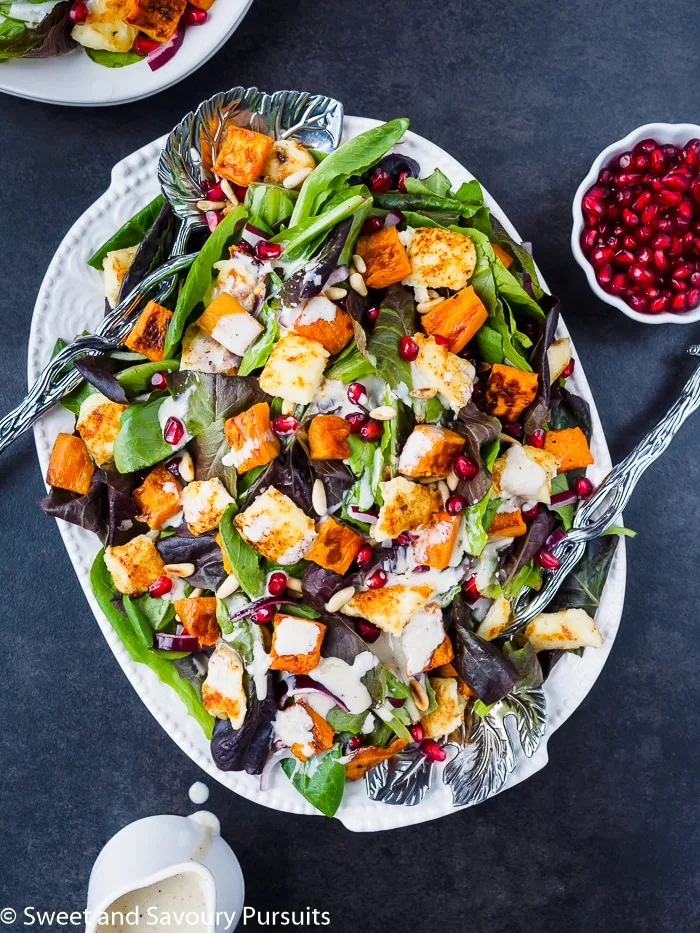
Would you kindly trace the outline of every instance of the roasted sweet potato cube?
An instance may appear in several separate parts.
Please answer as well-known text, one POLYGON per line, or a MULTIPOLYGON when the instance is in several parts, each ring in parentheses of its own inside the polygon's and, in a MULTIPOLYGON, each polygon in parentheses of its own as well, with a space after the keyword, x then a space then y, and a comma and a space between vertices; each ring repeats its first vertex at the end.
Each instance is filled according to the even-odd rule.
POLYGON ((89 491, 95 468, 85 443, 81 437, 60 432, 55 441, 52 450, 46 477, 47 484, 53 487, 75 492, 83 495, 89 491))
POLYGON ((378 289, 385 288, 400 281, 411 273, 411 265, 405 249, 399 238, 397 227, 392 226, 381 229, 373 233, 362 236, 357 240, 356 253, 362 257, 367 267, 364 279, 367 286, 378 289))
POLYGON ((167 42, 172 36, 187 5, 187 0, 133 0, 123 18, 124 22, 135 27, 160 43, 167 42))
POLYGON ((493 243, 491 245, 494 252, 496 256, 503 264, 508 269, 513 262, 513 257, 504 249, 497 244, 493 243))
POLYGON ((398 471, 403 475, 416 478, 439 477, 446 477, 452 468, 455 460, 465 446, 465 438, 455 431, 432 424, 420 424, 415 426, 412 432, 407 439, 399 458, 398 471))
POLYGON ((449 342, 449 350, 454 353, 459 353, 472 338, 488 318, 488 312, 471 285, 460 291, 455 295, 445 300, 422 316, 421 322, 426 333, 446 338, 449 342))
POLYGON ((448 664, 454 659, 454 652, 451 640, 447 634, 444 639, 438 647, 433 651, 428 665, 424 670, 430 671, 448 664))
POLYGON ((230 457, 238 473, 243 473, 256 467, 266 465, 280 454, 280 441, 271 428, 269 404, 261 401, 238 415, 226 420, 224 427, 227 440, 231 448, 230 457))
POLYGON ((264 329, 254 316, 247 312, 235 297, 226 292, 220 292, 207 307, 197 322, 201 329, 233 354, 243 356, 249 347, 264 329))
POLYGON ((214 538, 221 552, 224 569, 227 574, 233 573, 233 569, 223 544, 223 539, 220 532, 217 531, 214 538))
POLYGON ((527 534, 527 526, 526 526, 519 508, 509 512, 497 512, 493 515, 492 520, 487 532, 489 537, 501 537, 508 538, 521 536, 527 534))
POLYGON ((339 353, 349 342, 352 338, 354 333, 353 324, 350 314, 335 304, 322 294, 307 301, 293 324, 293 331, 300 335, 318 341, 332 355, 339 353))
POLYGON ((441 570, 446 568, 450 563, 459 526, 460 516, 453 516, 445 511, 437 511, 429 523, 419 528, 417 532, 418 537, 413 543, 413 552, 415 560, 418 564, 441 570))
POLYGON ((311 459, 321 460, 328 459, 344 459, 350 456, 350 449, 347 439, 350 433, 350 424, 342 417, 331 414, 329 415, 318 415, 313 418, 308 428, 308 437, 311 459))
POLYGON ((215 0, 189 0, 190 4, 198 9, 206 11, 211 8, 215 0))
POLYGON ((311 548, 306 555, 306 559, 313 561, 323 568, 342 575, 346 573, 356 556, 363 542, 362 537, 350 528, 335 521, 330 515, 317 524, 316 528, 318 535, 311 548))
POLYGON ((594 459, 590 451, 586 437, 580 427, 574 427, 565 429, 545 432, 544 450, 551 453, 560 458, 559 472, 565 472, 571 470, 585 467, 594 463, 594 459))
POLYGON ((243 186, 247 186, 258 179, 262 174, 265 161, 274 143, 271 137, 245 128, 233 126, 228 131, 222 144, 217 153, 213 166, 214 172, 231 182, 243 186))
POLYGON ((486 405, 490 413, 507 421, 515 421, 533 400, 537 392, 538 382, 537 373, 524 371, 517 368, 501 364, 495 364, 492 368, 490 373, 485 396, 486 405))
POLYGON ((167 469, 163 463, 153 468, 145 478, 142 484, 133 491, 132 496, 141 513, 140 518, 144 521, 153 529, 160 529, 165 521, 175 515, 181 509, 181 488, 179 483, 167 469))
POLYGON ((311 756, 307 754, 309 744, 314 754, 331 749, 334 743, 334 730, 325 719, 304 700, 297 700, 294 706, 301 706, 311 719, 312 727, 308 743, 294 743, 290 748, 293 755, 300 760, 304 761, 311 756))
POLYGON ((125 340, 125 344, 129 349, 142 354, 152 361, 161 361, 164 357, 164 347, 169 324, 173 314, 170 310, 150 300, 125 340))
POLYGON ((391 758, 405 747, 408 743, 403 739, 395 737, 386 748, 375 746, 367 746, 354 753, 350 761, 345 762, 346 778, 352 782, 363 777, 366 772, 376 765, 391 758))
POLYGON ((216 619, 216 597, 190 597, 176 600, 173 603, 174 609, 187 633, 196 636, 202 646, 209 646, 215 644, 221 635, 221 631, 216 619))
POLYGON ((270 669, 283 671, 294 674, 307 674, 316 667, 320 659, 321 646, 327 627, 319 621, 305 619, 282 613, 277 613, 274 618, 274 629, 270 654, 270 669))

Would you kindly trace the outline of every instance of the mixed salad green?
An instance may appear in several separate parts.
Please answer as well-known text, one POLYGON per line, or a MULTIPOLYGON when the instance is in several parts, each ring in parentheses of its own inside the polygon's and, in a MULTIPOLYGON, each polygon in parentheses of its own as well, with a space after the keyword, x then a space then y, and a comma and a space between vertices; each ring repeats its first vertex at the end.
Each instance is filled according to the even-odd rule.
MULTIPOLYGON (((323 158, 292 140, 276 141, 247 130, 244 150, 229 138, 209 174, 206 236, 171 299, 145 304, 123 350, 78 361, 83 383, 63 403, 77 417, 75 434, 59 434, 50 460, 45 512, 95 532, 104 544, 91 569, 94 596, 128 653, 173 688, 210 740, 217 767, 261 775, 266 786, 276 761, 299 792, 327 816, 339 807, 346 782, 408 749, 444 761, 444 743, 472 717, 484 715, 523 679, 540 684, 559 656, 602 644, 594 619, 617 540, 613 535, 593 545, 554 603, 514 638, 502 638, 516 596, 557 564, 550 545, 570 529, 576 500, 590 494, 591 421, 587 403, 567 387, 574 363, 568 338, 556 338, 558 302, 541 288, 529 249, 512 239, 487 208, 477 180, 455 187, 441 171, 418 165, 402 140, 410 121, 398 118, 363 133, 323 158)), ((159 197, 122 228, 90 260, 104 274, 109 307, 167 258, 177 227, 169 207, 159 197)))

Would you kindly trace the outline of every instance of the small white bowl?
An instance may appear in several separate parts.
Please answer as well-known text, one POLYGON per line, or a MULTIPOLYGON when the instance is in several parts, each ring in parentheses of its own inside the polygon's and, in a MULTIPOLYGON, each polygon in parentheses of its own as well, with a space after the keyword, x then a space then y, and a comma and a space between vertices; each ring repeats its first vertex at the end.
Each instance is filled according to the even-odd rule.
POLYGON ((589 187, 596 183, 600 171, 613 157, 633 148, 638 142, 648 137, 658 140, 662 144, 682 146, 693 138, 700 138, 700 125, 690 124, 649 123, 636 129, 620 140, 613 143, 603 150, 593 163, 589 172, 577 189, 573 202, 573 226, 571 240, 572 251, 576 260, 585 272, 590 287, 601 300, 617 308, 630 318, 645 324, 660 324, 664 323, 685 324, 697 322, 700 318, 700 306, 688 312, 675 314, 668 312, 657 314, 645 314, 635 311, 622 299, 603 290, 596 280, 593 267, 582 251, 580 244, 580 239, 584 226, 582 207, 582 199, 589 187))

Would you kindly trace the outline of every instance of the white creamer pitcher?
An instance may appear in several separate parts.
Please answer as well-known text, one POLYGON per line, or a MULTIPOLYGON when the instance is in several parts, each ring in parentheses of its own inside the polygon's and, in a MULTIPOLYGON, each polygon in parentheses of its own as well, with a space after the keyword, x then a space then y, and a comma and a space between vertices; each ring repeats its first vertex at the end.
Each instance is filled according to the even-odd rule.
POLYGON ((193 933, 231 933, 241 917, 244 901, 244 880, 237 858, 221 836, 218 820, 210 813, 202 811, 187 817, 164 815, 148 817, 129 824, 108 841, 96 860, 89 880, 86 933, 112 933, 118 931, 157 931, 160 925, 193 933), (175 918, 162 924, 157 920, 164 912, 175 918), (140 919, 134 911, 137 904, 141 914, 140 919), (177 917, 187 918, 181 925, 177 921, 177 917))

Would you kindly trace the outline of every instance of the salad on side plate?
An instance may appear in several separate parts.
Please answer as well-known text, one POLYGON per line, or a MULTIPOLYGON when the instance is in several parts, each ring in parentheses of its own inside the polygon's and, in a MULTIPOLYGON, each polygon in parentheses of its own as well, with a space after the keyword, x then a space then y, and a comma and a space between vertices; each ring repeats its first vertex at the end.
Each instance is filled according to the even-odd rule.
MULTIPOLYGON (((327 816, 337 812, 345 785, 408 750, 436 763, 446 759, 446 742, 519 685, 539 686, 559 657, 603 643, 594 618, 618 537, 595 541, 548 609, 512 638, 502 638, 516 596, 557 564, 549 546, 571 527, 576 500, 591 494, 591 421, 587 403, 566 387, 574 366, 569 338, 556 338, 558 302, 541 288, 531 254, 492 217, 476 179, 455 189, 441 170, 427 171, 400 149, 409 120, 396 119, 360 134, 327 156, 238 126, 230 129, 212 162, 205 210, 209 227, 171 299, 144 304, 122 351, 83 358, 75 364, 85 381, 62 402, 76 417, 75 431, 55 438, 43 511, 97 533, 104 545, 91 570, 95 598, 132 659, 145 664, 175 690, 209 738, 217 767, 259 775, 265 787, 277 762, 299 792, 327 816)), ((107 304, 111 308, 169 256, 177 222, 160 196, 102 245, 89 262, 104 275, 107 304)))
POLYGON ((45 59, 63 55, 81 46, 92 61, 105 67, 116 68, 147 60, 151 70, 156 70, 168 62, 181 47, 187 27, 204 24, 214 0, 85 0, 3 0, 0 4, 0 62, 16 58, 45 59))

